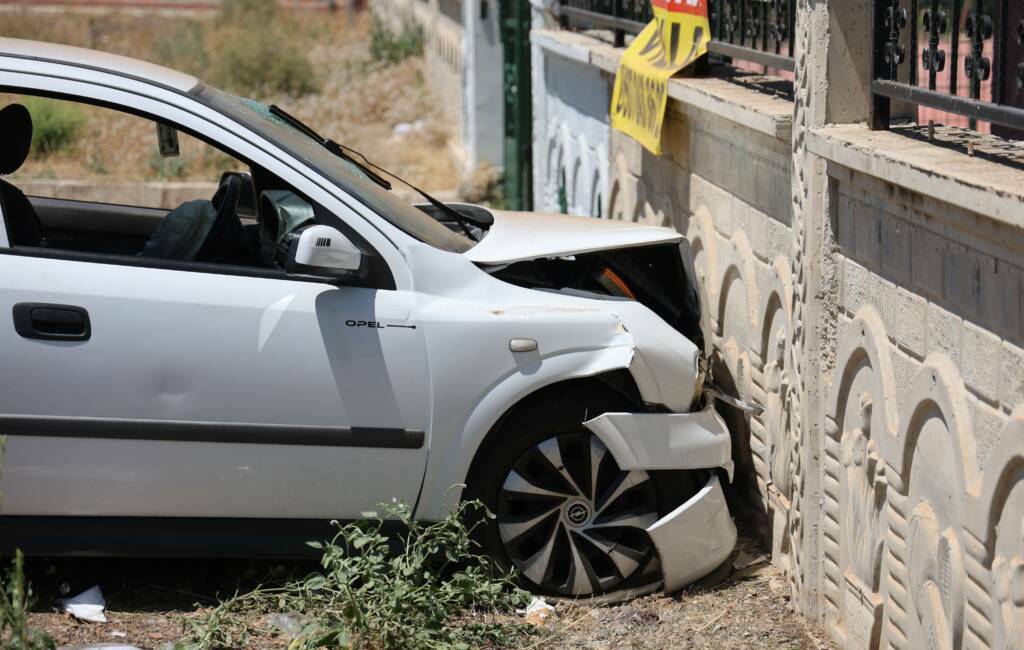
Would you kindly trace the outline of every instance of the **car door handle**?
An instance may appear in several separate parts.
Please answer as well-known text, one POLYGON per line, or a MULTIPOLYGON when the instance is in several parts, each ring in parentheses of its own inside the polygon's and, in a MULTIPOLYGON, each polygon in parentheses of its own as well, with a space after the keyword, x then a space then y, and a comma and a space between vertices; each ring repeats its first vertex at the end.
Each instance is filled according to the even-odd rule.
POLYGON ((91 335, 90 319, 86 310, 79 306, 40 303, 16 303, 13 308, 13 318, 16 331, 21 337, 46 340, 88 340, 91 335))

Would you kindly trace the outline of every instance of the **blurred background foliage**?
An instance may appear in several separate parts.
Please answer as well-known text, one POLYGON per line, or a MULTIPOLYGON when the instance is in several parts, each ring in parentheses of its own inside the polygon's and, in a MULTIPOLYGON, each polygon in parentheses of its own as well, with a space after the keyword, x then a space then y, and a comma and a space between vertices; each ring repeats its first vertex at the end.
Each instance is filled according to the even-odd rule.
MULTIPOLYGON (((224 0, 216 10, 180 11, 76 10, 72 7, 49 8, 25 4, 5 7, 0 15, 0 35, 74 45, 151 61, 192 75, 230 92, 281 105, 328 136, 363 151, 372 159, 417 184, 436 191, 455 188, 459 181, 458 164, 449 142, 454 125, 440 102, 432 96, 423 79, 423 32, 412 26, 393 32, 365 11, 349 14, 281 8, 275 0, 224 0)), ((231 161, 215 148, 181 133, 181 156, 169 160, 157 154, 155 130, 151 121, 98 107, 0 94, 0 106, 14 100, 29 104, 38 131, 32 154, 15 178, 123 181, 216 181, 231 161)))

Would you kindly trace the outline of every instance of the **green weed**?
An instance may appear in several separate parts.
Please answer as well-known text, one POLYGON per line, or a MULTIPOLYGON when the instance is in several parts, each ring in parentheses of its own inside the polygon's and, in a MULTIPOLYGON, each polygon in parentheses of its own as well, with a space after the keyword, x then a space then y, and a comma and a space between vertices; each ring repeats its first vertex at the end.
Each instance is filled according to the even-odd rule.
POLYGON ((480 553, 465 522, 483 506, 478 502, 466 502, 443 521, 427 525, 412 520, 409 508, 400 502, 381 506, 380 513, 364 513, 366 520, 338 527, 338 532, 329 543, 309 543, 322 551, 321 570, 278 587, 263 587, 228 599, 191 624, 191 635, 184 648, 246 647, 253 632, 268 632, 254 621, 281 620, 284 613, 292 628, 289 650, 301 650, 324 647, 351 648, 402 648, 406 650, 434 650, 505 646, 531 633, 525 624, 502 622, 492 615, 525 603, 530 595, 514 586, 511 574, 497 577, 491 561, 480 553), (397 523, 402 531, 392 541, 391 524, 397 523), (402 550, 398 553, 390 552, 394 541, 402 550))
POLYGON ((410 21, 404 21, 400 32, 396 33, 378 15, 372 15, 370 29, 370 54, 374 60, 384 62, 388 64, 396 64, 407 58, 422 55, 424 38, 422 27, 410 21))
MULTIPOLYGON (((23 553, 17 549, 14 561, 5 579, 0 579, 0 648, 7 650, 55 650, 56 644, 49 636, 30 627, 28 623, 28 611, 33 603, 34 596, 30 587, 25 581, 23 553)), ((0 472, 2 469, 6 446, 6 435, 0 435, 0 472)), ((0 503, 4 494, 0 491, 0 503)))
POLYGON ((56 644, 49 636, 30 627, 28 621, 27 614, 34 598, 31 587, 26 584, 23 563, 23 555, 19 549, 16 554, 10 570, 0 589, 0 646, 6 650, 55 650, 56 644))
POLYGON ((259 97, 281 94, 297 97, 316 92, 318 88, 317 77, 309 60, 290 37, 283 37, 267 28, 256 32, 232 27, 217 29, 210 55, 212 62, 209 73, 210 80, 216 85, 240 94, 259 97))
POLYGON ((24 104, 31 114, 33 123, 32 150, 35 155, 47 155, 67 150, 73 147, 86 121, 84 114, 70 102, 34 97, 24 97, 24 104))

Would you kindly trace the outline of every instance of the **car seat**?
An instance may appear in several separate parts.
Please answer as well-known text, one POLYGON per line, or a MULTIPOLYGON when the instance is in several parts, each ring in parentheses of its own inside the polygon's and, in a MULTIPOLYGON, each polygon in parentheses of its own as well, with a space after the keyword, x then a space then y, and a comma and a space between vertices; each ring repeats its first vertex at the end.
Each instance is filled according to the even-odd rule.
MULTIPOLYGON (((20 189, 0 178, 0 197, 9 245, 41 247, 44 241, 44 229, 31 203, 20 189)), ((0 110, 0 175, 8 175, 17 171, 28 157, 31 145, 33 128, 31 116, 27 108, 20 104, 11 104, 0 110)))
POLYGON ((144 257, 251 266, 258 266, 255 235, 250 236, 243 228, 236 210, 242 183, 237 176, 226 176, 212 200, 196 200, 187 202, 170 212, 156 228, 140 254, 144 257))

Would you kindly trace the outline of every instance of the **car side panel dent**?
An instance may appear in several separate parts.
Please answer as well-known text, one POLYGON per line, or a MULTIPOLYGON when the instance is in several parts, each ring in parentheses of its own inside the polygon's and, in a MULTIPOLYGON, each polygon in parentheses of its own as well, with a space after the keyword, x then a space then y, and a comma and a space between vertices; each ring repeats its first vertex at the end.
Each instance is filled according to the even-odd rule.
POLYGON ((710 573, 727 559, 735 546, 737 531, 728 510, 724 493, 717 476, 713 476, 697 494, 646 529, 660 556, 664 582, 664 590, 669 593, 677 591, 692 582, 710 573))
POLYGON ((665 401, 663 396, 657 379, 639 352, 635 352, 628 369, 636 384, 641 397, 645 403, 652 404, 664 404, 665 401))
POLYGON ((731 483, 733 471, 730 434, 724 422, 711 404, 700 411, 689 413, 606 413, 582 423, 605 444, 621 469, 660 470, 689 470, 715 468, 725 468, 731 483))
MULTIPOLYGON (((444 252, 422 244, 415 244, 401 248, 413 276, 418 301, 417 320, 443 323, 449 332, 468 323, 476 324, 468 335, 477 338, 487 336, 486 345, 496 341, 506 346, 508 338, 528 336, 537 340, 540 356, 585 348, 596 349, 627 343, 633 348, 629 369, 645 402, 665 405, 675 411, 688 411, 697 387, 697 377, 685 371, 694 367, 698 350, 695 345, 668 325, 642 304, 625 301, 612 304, 557 293, 527 289, 496 279, 473 264, 463 255, 444 252), (504 339, 499 331, 508 332, 504 339)), ((530 358, 521 357, 516 360, 523 369, 530 358)), ((471 344, 463 338, 462 349, 469 351, 471 344)), ((435 377, 443 374, 435 369, 435 377)))

